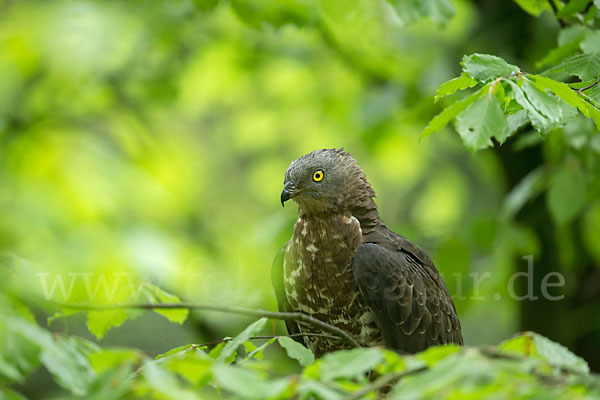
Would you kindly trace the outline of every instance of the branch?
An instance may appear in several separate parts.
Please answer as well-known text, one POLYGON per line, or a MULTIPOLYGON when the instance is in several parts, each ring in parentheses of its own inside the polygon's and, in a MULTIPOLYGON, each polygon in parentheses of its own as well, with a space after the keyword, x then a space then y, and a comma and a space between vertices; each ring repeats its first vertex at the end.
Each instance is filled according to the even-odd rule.
POLYGON ((361 347, 359 343, 351 336, 339 328, 300 312, 279 312, 233 306, 225 306, 185 303, 167 303, 157 304, 135 303, 95 304, 77 304, 58 302, 56 303, 64 308, 83 310, 102 310, 125 309, 129 308, 150 310, 157 309, 196 309, 253 316, 258 317, 263 317, 287 321, 301 322, 316 327, 341 339, 352 347, 361 347))
MULTIPOLYGON (((338 339, 340 337, 326 334, 314 333, 293 333, 295 334, 283 335, 265 335, 253 336, 249 339, 254 340, 267 340, 282 337, 287 337, 291 338, 298 337, 319 337, 331 339, 338 339)), ((228 342, 234 338, 225 338, 217 340, 196 345, 200 347, 212 345, 216 345, 221 343, 228 342)))
POLYGON ((596 81, 591 84, 579 89, 573 89, 575 90, 579 93, 580 93, 591 88, 592 88, 600 83, 600 75, 596 80, 596 81))

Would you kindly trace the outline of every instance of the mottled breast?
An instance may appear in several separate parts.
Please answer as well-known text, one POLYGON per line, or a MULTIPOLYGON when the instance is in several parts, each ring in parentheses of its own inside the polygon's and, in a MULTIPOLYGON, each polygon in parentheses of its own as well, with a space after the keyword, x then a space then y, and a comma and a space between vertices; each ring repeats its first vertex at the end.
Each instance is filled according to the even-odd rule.
MULTIPOLYGON (((352 259, 358 247, 362 242, 362 234, 359 221, 351 215, 336 215, 322 218, 302 217, 296 222, 293 235, 285 251, 284 266, 284 276, 286 296, 293 310, 304 312, 314 317, 339 327, 353 336, 362 344, 367 345, 379 344, 382 340, 373 316, 368 307, 363 301, 355 282, 352 270, 352 259)), ((314 336, 307 336, 303 340, 317 356, 344 347, 340 340, 322 338, 314 336)), ((311 327, 299 326, 303 332, 311 332, 322 333, 311 327)))

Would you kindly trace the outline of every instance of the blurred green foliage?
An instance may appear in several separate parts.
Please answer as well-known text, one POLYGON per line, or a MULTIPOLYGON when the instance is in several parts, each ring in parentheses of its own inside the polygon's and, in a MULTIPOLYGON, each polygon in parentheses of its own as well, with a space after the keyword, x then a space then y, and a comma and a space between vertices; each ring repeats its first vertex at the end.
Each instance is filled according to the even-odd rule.
MULTIPOLYGON (((377 192, 381 214, 391 228, 418 243, 432 255, 455 299, 467 345, 494 344, 520 330, 533 329, 568 346, 600 370, 600 320, 595 316, 600 305, 600 229, 598 108, 600 85, 576 93, 598 79, 598 1, 521 0, 511 3, 434 0, 421 1, 207 0, 185 1, 0 1, 0 220, 0 395, 12 396, 3 386, 17 381, 13 389, 35 398, 63 393, 57 384, 77 395, 93 393, 101 398, 125 396, 131 390, 127 376, 142 364, 148 384, 135 389, 140 397, 167 389, 174 398, 195 397, 189 388, 146 358, 178 346, 211 341, 241 330, 249 318, 194 311, 182 327, 166 321, 184 322, 185 316, 169 309, 163 317, 131 310, 66 314, 48 298, 61 302, 188 301, 276 309, 269 278, 272 256, 290 235, 295 209, 278 207, 283 173, 292 159, 320 147, 343 147, 355 155, 377 192), (506 289, 515 271, 528 271, 524 256, 533 255, 535 301, 516 301, 506 289), (437 134, 419 141, 419 135, 438 112, 446 113, 440 130, 456 117, 456 133, 437 134), (541 280, 550 272, 561 272, 566 285, 548 289, 560 302, 541 298, 541 280), (525 79, 495 80, 518 71, 527 71, 525 79), (103 394, 108 382, 120 382, 110 394, 103 394), (45 328, 48 316, 51 330, 62 334, 55 339, 45 328)), ((228 375, 245 382, 253 380, 255 371, 239 371, 198 360, 197 376, 187 376, 189 369, 173 370, 200 387, 211 377, 223 388, 228 375)), ((297 367, 280 354, 273 354, 279 368, 292 371, 297 367)), ((328 392, 315 381, 302 381, 310 390, 328 392)), ((471 348, 460 360, 478 359, 483 356, 471 348)), ((539 366, 525 363, 516 370, 526 375, 539 366)), ((529 284, 520 279, 516 291, 526 293, 529 284)), ((537 389, 535 374, 524 378, 537 389)))

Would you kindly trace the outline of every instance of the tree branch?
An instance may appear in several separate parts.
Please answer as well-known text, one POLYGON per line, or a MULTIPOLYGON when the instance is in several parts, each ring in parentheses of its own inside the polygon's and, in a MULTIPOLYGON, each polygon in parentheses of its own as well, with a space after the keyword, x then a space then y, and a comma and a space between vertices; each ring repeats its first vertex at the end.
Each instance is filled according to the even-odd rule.
POLYGON ((352 347, 361 347, 359 343, 351 336, 339 328, 300 312, 279 312, 233 306, 226 306, 186 303, 165 303, 157 304, 135 303, 95 304, 75 304, 71 303, 57 302, 57 304, 64 308, 82 310, 99 310, 126 309, 126 308, 151 310, 156 309, 195 309, 253 316, 289 321, 294 321, 314 326, 339 338, 352 347))
MULTIPOLYGON (((329 335, 328 334, 312 333, 294 333, 296 334, 282 335, 263 335, 253 336, 249 339, 254 340, 267 340, 282 337, 287 337, 291 338, 298 337, 319 337, 331 339, 341 339, 337 336, 329 335)), ((212 345, 216 345, 221 343, 228 342, 234 338, 225 338, 217 340, 196 345, 200 347, 212 345)))

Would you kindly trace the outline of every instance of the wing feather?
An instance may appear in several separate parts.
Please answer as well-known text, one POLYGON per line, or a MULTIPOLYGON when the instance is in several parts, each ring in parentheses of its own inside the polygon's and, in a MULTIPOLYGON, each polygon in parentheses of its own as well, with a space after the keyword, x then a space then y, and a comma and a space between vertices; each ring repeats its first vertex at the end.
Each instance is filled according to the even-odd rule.
POLYGON ((462 344, 460 325, 452 300, 439 274, 431 262, 421 250, 416 257, 404 249, 392 250, 375 243, 364 243, 358 249, 353 259, 354 277, 362 295, 374 314, 387 345, 401 351, 413 353, 432 345, 452 343, 462 344))

